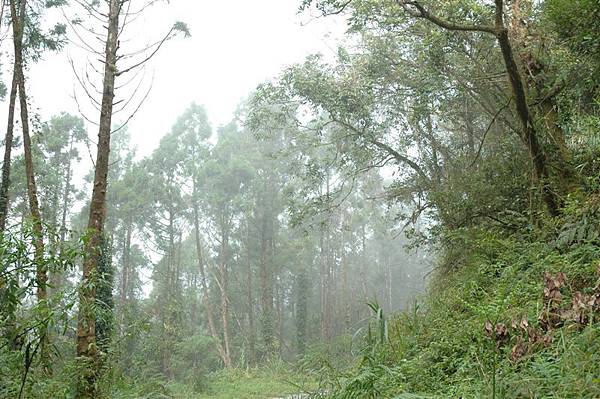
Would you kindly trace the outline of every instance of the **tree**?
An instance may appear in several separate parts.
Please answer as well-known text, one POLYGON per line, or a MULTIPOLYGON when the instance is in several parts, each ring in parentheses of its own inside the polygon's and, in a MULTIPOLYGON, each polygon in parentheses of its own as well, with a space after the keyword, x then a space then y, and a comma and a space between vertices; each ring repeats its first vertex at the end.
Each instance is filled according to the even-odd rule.
POLYGON ((96 380, 98 370, 97 359, 98 353, 96 343, 96 319, 93 310, 97 292, 95 281, 98 277, 98 269, 102 259, 108 259, 107 255, 102 253, 103 234, 106 215, 106 203, 108 184, 109 160, 113 110, 115 103, 115 79, 142 66, 155 55, 165 41, 169 39, 178 32, 188 33, 185 25, 177 22, 158 44, 146 50, 147 55, 142 51, 142 59, 122 69, 116 68, 123 55, 118 54, 120 37, 127 22, 127 17, 140 11, 125 7, 127 0, 107 0, 104 11, 99 3, 85 0, 84 5, 85 10, 92 13, 99 20, 106 19, 106 33, 100 40, 105 44, 103 65, 102 92, 98 130, 98 144, 89 214, 87 237, 84 250, 86 255, 84 260, 77 335, 77 356, 85 361, 77 394, 79 398, 95 398, 96 380))
MULTIPOLYGON (((511 41, 509 37, 509 31, 505 23, 505 5, 503 0, 495 0, 493 11, 493 24, 489 24, 476 22, 472 23, 456 23, 432 13, 421 1, 398 0, 393 3, 399 7, 410 17, 426 20, 442 29, 459 32, 470 32, 490 34, 495 37, 502 55, 515 103, 515 108, 520 125, 519 135, 521 140, 528 150, 533 164, 533 168, 536 178, 541 186, 542 197, 551 216, 557 216, 559 212, 560 201, 551 186, 549 169, 547 157, 535 126, 527 100, 526 92, 522 76, 516 61, 511 41)), ((325 13, 340 13, 347 7, 352 7, 354 3, 350 1, 342 3, 334 0, 332 1, 317 2, 318 6, 325 13)), ((303 8, 308 7, 313 1, 304 1, 303 8)))
MULTIPOLYGON (((65 3, 60 0, 46 3, 42 3, 35 0, 29 3, 25 0, 8 1, 11 15, 13 38, 14 57, 11 88, 9 98, 7 128, 5 138, 5 148, 2 171, 2 179, 0 185, 0 233, 5 230, 9 206, 9 195, 12 149, 14 145, 14 116, 17 94, 21 84, 25 86, 24 66, 27 56, 34 61, 38 60, 44 50, 60 50, 64 42, 65 25, 57 24, 49 32, 43 32, 41 27, 42 11, 46 8, 60 6, 65 3)), ((2 15, 6 3, 2 2, 2 15)))
MULTIPOLYGON (((12 0, 10 4, 13 29, 13 38, 15 62, 14 64, 19 95, 26 175, 28 201, 33 227, 33 238, 35 250, 35 261, 38 266, 36 271, 37 299, 39 303, 46 303, 48 299, 47 290, 48 273, 46 265, 43 260, 44 254, 44 247, 43 230, 34 171, 31 139, 29 129, 29 120, 23 61, 23 34, 25 25, 27 1, 21 0, 17 9, 17 0, 12 0)), ((50 372, 49 353, 47 332, 43 326, 39 333, 41 340, 41 357, 47 371, 50 372)), ((12 146, 9 141, 6 146, 12 146)))

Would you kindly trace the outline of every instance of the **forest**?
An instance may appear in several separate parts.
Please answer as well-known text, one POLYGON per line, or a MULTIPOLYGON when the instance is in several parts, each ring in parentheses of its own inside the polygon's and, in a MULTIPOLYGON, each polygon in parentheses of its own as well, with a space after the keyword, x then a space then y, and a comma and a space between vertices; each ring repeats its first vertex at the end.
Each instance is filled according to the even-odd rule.
MULTIPOLYGON (((211 3, 187 0, 0 0, 0 116, 5 123, 0 191, 0 398, 234 399, 600 398, 600 0, 260 0, 240 9, 242 1, 226 0, 229 11, 241 18, 263 16, 275 25, 264 27, 268 38, 287 37, 274 23, 289 10, 301 32, 318 23, 341 33, 325 51, 297 49, 298 61, 271 63, 279 72, 253 82, 222 121, 212 114, 219 93, 193 84, 169 48, 183 48, 202 65, 251 76, 258 62, 242 52, 233 66, 196 44, 210 41, 227 53, 227 45, 251 34, 219 13, 208 16, 235 37, 203 34, 187 48, 211 3), (151 112, 143 111, 157 94, 153 86, 174 78, 171 96, 194 99, 173 115, 166 94, 151 112), (179 3, 188 5, 183 20, 168 20, 179 3), (58 92, 48 86, 63 76, 70 82, 58 92), (151 71, 165 57, 168 68, 151 71), (46 65, 55 59, 60 73, 46 65)), ((260 58, 276 51, 275 42, 254 42, 248 50, 260 58)))

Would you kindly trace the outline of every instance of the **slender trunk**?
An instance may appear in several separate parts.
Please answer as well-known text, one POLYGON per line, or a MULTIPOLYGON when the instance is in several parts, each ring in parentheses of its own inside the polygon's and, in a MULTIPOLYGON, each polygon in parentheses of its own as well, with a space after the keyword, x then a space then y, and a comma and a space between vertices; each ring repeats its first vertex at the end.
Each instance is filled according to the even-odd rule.
POLYGON ((215 327, 214 312, 209 295, 208 283, 204 264, 199 222, 199 209, 196 197, 196 192, 194 192, 193 206, 195 242, 198 266, 201 275, 202 297, 202 303, 203 303, 209 328, 209 332, 214 340, 221 359, 225 365, 228 363, 226 354, 223 345, 215 327))
MULTIPOLYGON (((330 238, 330 233, 331 217, 328 215, 323 229, 321 229, 320 242, 320 268, 321 302, 321 336, 324 342, 329 342, 331 337, 330 330, 331 325, 330 314, 330 267, 329 260, 330 256, 329 252, 330 238)), ((329 171, 326 172, 326 196, 329 200, 330 192, 329 171)))
POLYGON ((106 215, 107 175, 108 177, 112 113, 114 101, 119 24, 119 17, 121 5, 119 0, 110 0, 109 7, 105 53, 103 87, 98 138, 98 146, 92 196, 91 200, 88 227, 89 236, 85 246, 85 256, 83 267, 82 286, 80 292, 80 301, 77 331, 77 356, 85 363, 80 369, 80 379, 76 395, 78 399, 96 398, 96 381, 99 370, 97 362, 96 333, 96 317, 92 309, 96 298, 96 273, 101 255, 101 244, 106 215))
POLYGON ((299 355, 304 355, 306 347, 308 313, 309 280, 305 266, 300 266, 299 272, 296 278, 296 331, 296 335, 297 351, 299 355))
POLYGON ((393 278, 392 271, 391 261, 389 252, 385 256, 386 272, 386 276, 387 298, 388 310, 387 308, 388 313, 392 313, 393 301, 392 278, 393 278))
MULTIPOLYGON (((259 271, 260 279, 262 318, 261 316, 262 334, 263 341, 265 348, 267 358, 271 357, 274 353, 274 335, 275 331, 273 299, 273 285, 271 269, 271 259, 272 231, 270 219, 269 209, 263 208, 261 218, 261 246, 260 267, 259 271)), ((267 206, 266 199, 263 199, 263 207, 267 206)))
POLYGON ((176 254, 175 249, 175 243, 174 220, 174 215, 172 209, 169 212, 169 227, 168 225, 169 242, 168 270, 167 274, 168 278, 168 283, 169 295, 173 294, 175 287, 174 273, 175 269, 175 258, 176 254))
MULTIPOLYGON (((61 208, 61 219, 59 229, 59 249, 62 255, 63 245, 65 243, 67 231, 67 217, 69 208, 71 189, 72 164, 69 159, 64 177, 63 192, 61 208)), ((56 292, 60 292, 65 282, 65 272, 61 270, 55 273, 53 277, 53 286, 56 292)), ((73 149, 74 141, 72 136, 70 138, 69 150, 68 154, 71 154, 73 149)))
POLYGON ((275 284, 275 297, 277 316, 278 345, 280 358, 283 358, 284 342, 283 338, 284 324, 283 311, 284 313, 284 307, 283 290, 281 289, 281 285, 278 280, 275 284))
POLYGON ((341 298, 344 309, 344 332, 346 333, 350 332, 351 324, 352 320, 351 317, 351 304, 349 296, 348 271, 348 267, 346 255, 344 247, 345 239, 345 233, 342 238, 341 255, 341 278, 342 288, 341 292, 342 298, 341 298))
POLYGON ((467 146, 469 151, 469 155, 470 159, 474 159, 476 154, 475 137, 475 133, 473 125, 473 114, 469 102, 469 97, 465 95, 465 100, 464 111, 463 116, 465 124, 465 129, 467 137, 467 146))
POLYGON ((360 277, 361 283, 362 293, 365 303, 369 301, 368 294, 366 272, 366 225, 363 223, 361 227, 361 240, 362 246, 361 255, 360 262, 361 260, 360 271, 360 277))
POLYGON ((229 238, 228 233, 227 219, 223 214, 222 235, 220 257, 219 268, 220 282, 221 320, 223 332, 223 339, 225 359, 224 358, 225 368, 232 368, 230 341, 229 320, 228 280, 227 260, 228 252, 228 242, 229 238))
POLYGON ((324 342, 327 336, 326 331, 326 306, 327 308, 326 299, 326 293, 327 289, 326 284, 326 262, 324 244, 324 233, 322 229, 319 240, 320 254, 320 260, 319 258, 320 268, 319 274, 320 282, 320 328, 321 338, 324 342))
MULTIPOLYGON (((47 307, 48 296, 47 291, 48 274, 47 267, 43 261, 44 249, 43 232, 36 185, 32 152, 32 146, 29 127, 27 97, 25 84, 23 51, 22 47, 26 8, 26 0, 20 0, 18 15, 17 13, 16 0, 11 0, 11 11, 13 28, 15 67, 19 95, 23 140, 29 210, 32 217, 34 254, 36 265, 37 301, 43 307, 47 307)), ((49 344, 47 327, 41 326, 38 332, 41 340, 40 349, 41 361, 46 372, 50 372, 49 344)))
POLYGON ((496 8, 496 18, 495 22, 496 32, 496 37, 501 50, 514 98, 517 113, 521 126, 521 138, 528 148, 534 166, 535 176, 538 181, 541 185, 542 197, 551 216, 559 216, 559 202, 555 194, 550 185, 547 164, 547 159, 542 147, 538 140, 537 134, 527 101, 525 90, 519 70, 515 60, 507 29, 504 24, 503 0, 495 0, 496 8))
POLYGON ((173 291, 177 297, 177 301, 181 297, 182 289, 181 281, 182 269, 182 249, 183 235, 181 231, 178 231, 177 249, 176 253, 175 264, 175 270, 174 289, 173 291))
POLYGON ((508 35, 510 39, 520 51, 518 51, 521 71, 525 77, 525 90, 533 91, 540 99, 532 110, 537 120, 543 121, 545 130, 550 139, 552 164, 557 176, 560 190, 563 195, 573 191, 580 185, 579 179, 573 164, 573 155, 566 142, 565 133, 559 124, 559 119, 554 102, 554 98, 557 93, 547 93, 546 87, 548 83, 545 79, 545 68, 542 60, 532 51, 528 47, 528 35, 526 21, 532 11, 533 5, 531 0, 512 0, 512 12, 508 26, 509 30, 508 35))
POLYGON ((125 237, 123 251, 120 298, 120 321, 119 325, 121 330, 121 335, 123 336, 125 332, 125 324, 126 308, 129 288, 131 248, 131 243, 133 224, 131 217, 128 217, 125 229, 125 237))
POLYGON ((5 140, 5 148, 2 172, 2 180, 0 188, 0 233, 4 232, 8 215, 9 201, 8 193, 10 185, 11 159, 11 155, 13 144, 14 120, 15 107, 18 88, 18 81, 16 61, 15 59, 9 102, 8 119, 5 140))
MULTIPOLYGON (((63 246, 66 234, 66 215, 68 204, 71 173, 71 160, 67 159, 66 169, 64 175, 64 181, 62 197, 60 199, 60 190, 54 190, 52 202, 52 220, 51 225, 53 229, 52 233, 49 237, 51 240, 51 245, 62 255, 63 246)), ((64 283, 64 271, 58 270, 50 275, 51 286, 53 292, 60 292, 64 283)), ((57 151, 54 155, 55 167, 59 168, 61 163, 61 152, 57 151)), ((69 140, 69 147, 68 156, 69 158, 73 148, 73 135, 69 140)))
POLYGON ((253 281, 253 275, 252 264, 250 261, 250 256, 249 245, 250 241, 249 236, 249 227, 246 223, 246 236, 245 238, 247 251, 246 282, 246 292, 248 319, 249 346, 250 356, 249 361, 250 365, 254 365, 256 362, 256 337, 254 315, 253 281))
MULTIPOLYGON (((60 229, 60 242, 62 245, 65 241, 67 229, 66 227, 67 221, 67 217, 70 199, 70 191, 71 184, 70 184, 72 172, 72 165, 69 160, 65 173, 64 182, 64 188, 62 202, 62 209, 60 229)), ((70 155, 72 152, 74 143, 74 139, 71 135, 68 154, 70 155)))
POLYGON ((165 343, 162 347, 162 373, 169 379, 173 379, 173 374, 171 364, 172 347, 170 347, 173 342, 173 331, 175 327, 173 317, 174 311, 172 307, 175 293, 176 256, 174 224, 174 214, 173 209, 169 209, 168 214, 169 223, 168 226, 168 258, 166 274, 167 278, 166 306, 162 306, 164 332, 163 337, 165 343))

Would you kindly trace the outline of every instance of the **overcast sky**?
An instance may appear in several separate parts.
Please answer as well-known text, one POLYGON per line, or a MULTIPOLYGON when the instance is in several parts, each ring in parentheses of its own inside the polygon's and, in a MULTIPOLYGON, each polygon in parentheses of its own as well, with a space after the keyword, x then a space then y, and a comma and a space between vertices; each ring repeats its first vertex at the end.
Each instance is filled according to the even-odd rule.
MULTIPOLYGON (((238 103, 258 84, 278 74, 285 66, 301 61, 311 53, 334 54, 344 28, 342 21, 329 18, 311 18, 310 14, 297 15, 299 0, 172 0, 169 4, 155 6, 147 12, 130 36, 140 43, 158 38, 175 21, 184 21, 188 26, 193 37, 168 42, 158 56, 152 60, 149 72, 154 75, 152 90, 149 97, 129 125, 133 144, 138 147, 138 155, 147 155, 156 147, 161 137, 168 131, 178 115, 193 101, 206 106, 213 127, 229 122, 238 103)), ((68 61, 69 55, 78 66, 86 63, 73 46, 58 54, 45 56, 44 60, 29 68, 29 90, 34 105, 45 118, 62 111, 77 113, 77 107, 72 97, 75 78, 68 61)), ((91 126, 90 136, 97 134, 91 126)))

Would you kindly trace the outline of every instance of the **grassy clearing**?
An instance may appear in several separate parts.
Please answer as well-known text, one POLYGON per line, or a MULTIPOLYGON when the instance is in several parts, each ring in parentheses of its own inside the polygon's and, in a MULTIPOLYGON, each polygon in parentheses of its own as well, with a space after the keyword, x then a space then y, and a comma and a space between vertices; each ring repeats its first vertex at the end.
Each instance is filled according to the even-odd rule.
POLYGON ((292 380, 293 376, 287 372, 277 371, 253 369, 251 370, 236 370, 220 372, 209 377, 208 387, 206 391, 195 396, 189 396, 183 391, 183 395, 175 397, 187 398, 191 397, 199 399, 239 399, 243 398, 252 399, 258 399, 279 397, 298 392, 299 388, 292 380))
POLYGON ((138 383, 132 387, 133 391, 126 392, 121 388, 117 397, 121 399, 139 398, 152 399, 258 399, 287 397, 287 395, 304 391, 315 387, 308 381, 302 381, 297 374, 292 373, 280 367, 243 370, 241 369, 225 370, 212 374, 195 384, 191 383, 171 383, 163 384, 150 381, 144 384, 138 383))

